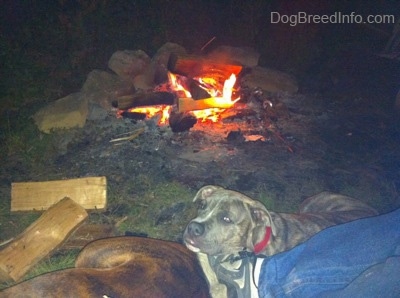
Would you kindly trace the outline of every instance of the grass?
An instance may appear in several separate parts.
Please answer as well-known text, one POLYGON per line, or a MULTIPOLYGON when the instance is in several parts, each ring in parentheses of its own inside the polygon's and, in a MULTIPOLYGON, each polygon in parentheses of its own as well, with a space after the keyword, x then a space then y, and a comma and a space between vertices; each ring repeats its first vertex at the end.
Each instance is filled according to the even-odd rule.
POLYGON ((12 214, 10 212, 10 201, 4 198, 0 198, 0 229, 1 241, 5 241, 14 237, 20 233, 32 223, 40 217, 40 213, 36 212, 20 213, 12 214))
POLYGON ((110 193, 110 201, 111 215, 118 217, 128 217, 117 227, 121 234, 127 231, 135 233, 144 233, 151 237, 172 240, 183 232, 183 226, 175 226, 175 214, 188 216, 185 209, 187 205, 187 199, 193 197, 193 193, 188 188, 177 182, 172 182, 158 183, 151 178, 145 175, 141 175, 134 180, 131 188, 135 190, 130 197, 126 198, 120 194, 110 193), (167 214, 165 219, 159 219, 160 210, 167 214))
POLYGON ((40 262, 29 271, 25 279, 29 279, 34 277, 45 273, 63 269, 74 267, 74 263, 78 252, 77 250, 73 250, 65 253, 58 254, 50 257, 46 258, 40 262))
POLYGON ((46 157, 54 150, 53 146, 54 136, 42 133, 38 130, 30 117, 30 111, 22 111, 17 115, 7 115, 0 120, 3 128, 0 133, 0 141, 1 139, 0 152, 1 156, 10 160, 19 160, 26 166, 31 167, 35 167, 36 171, 38 167, 45 165, 46 157))
POLYGON ((51 87, 55 83, 53 79, 49 79, 49 65, 45 65, 20 45, 14 43, 0 38, 0 59, 2 62, 0 69, 0 75, 2 79, 0 83, 0 160, 6 158, 17 158, 29 165, 33 162, 40 164, 43 160, 49 146, 51 140, 51 136, 41 134, 37 129, 31 118, 35 111, 52 99, 57 98, 60 92, 51 87))
MULTIPOLYGON (((37 264, 25 275, 23 279, 19 282, 28 280, 35 277, 46 273, 55 271, 69 268, 74 267, 74 264, 78 251, 69 251, 63 254, 58 254, 44 259, 37 264)), ((0 290, 11 286, 15 284, 15 282, 0 282, 0 290)))

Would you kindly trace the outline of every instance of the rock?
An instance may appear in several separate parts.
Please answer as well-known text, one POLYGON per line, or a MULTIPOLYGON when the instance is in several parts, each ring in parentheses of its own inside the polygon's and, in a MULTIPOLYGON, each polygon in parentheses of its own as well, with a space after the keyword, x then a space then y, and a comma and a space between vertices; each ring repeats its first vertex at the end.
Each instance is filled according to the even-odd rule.
POLYGON ((244 66, 251 67, 257 66, 259 61, 260 55, 257 51, 252 48, 248 47, 240 47, 220 46, 208 54, 209 59, 214 59, 218 61, 225 62, 238 62, 244 66))
POLYGON ((113 54, 110 59, 108 63, 108 67, 112 70, 118 75, 125 80, 132 83, 133 78, 140 74, 144 72, 150 63, 151 59, 144 51, 140 50, 134 50, 136 51, 128 50, 118 51, 113 54))
POLYGON ((157 70, 158 72, 158 67, 155 63, 151 62, 144 71, 143 73, 138 75, 133 78, 133 82, 135 89, 144 91, 153 89, 155 86, 155 77, 157 70))
POLYGON ((152 66, 154 70, 154 82, 157 84, 164 82, 168 80, 167 71, 168 73, 167 67, 169 59, 171 54, 184 55, 187 53, 186 49, 176 43, 172 43, 168 42, 161 46, 153 57, 152 60, 152 66))
POLYGON ((162 65, 166 68, 167 64, 168 66, 168 61, 171 54, 184 55, 187 53, 185 48, 175 43, 167 42, 169 43, 166 43, 158 49, 157 53, 153 56, 152 60, 156 62, 160 65, 162 65))
POLYGON ((106 110, 97 104, 93 103, 89 103, 89 112, 87 118, 87 120, 96 121, 101 121, 106 119, 108 115, 108 114, 107 110, 106 110))
POLYGON ((134 94, 134 86, 122 79, 118 76, 105 71, 99 70, 94 70, 90 72, 81 90, 81 91, 85 96, 89 103, 93 103, 97 104, 102 107, 107 111, 112 108, 112 101, 116 98, 123 95, 128 94, 134 94))
POLYGON ((88 104, 87 100, 82 93, 78 92, 69 95, 63 98, 59 99, 38 111, 33 117, 35 123, 38 127, 39 130, 45 133, 50 133, 56 129, 68 129, 76 127, 82 128, 85 124, 88 112, 88 104))
POLYGON ((254 88, 260 88, 265 91, 272 93, 278 93, 283 92, 293 94, 298 91, 298 84, 296 80, 291 76, 283 72, 276 70, 260 67, 258 66, 251 69, 252 71, 242 77, 241 83, 243 87, 254 88))

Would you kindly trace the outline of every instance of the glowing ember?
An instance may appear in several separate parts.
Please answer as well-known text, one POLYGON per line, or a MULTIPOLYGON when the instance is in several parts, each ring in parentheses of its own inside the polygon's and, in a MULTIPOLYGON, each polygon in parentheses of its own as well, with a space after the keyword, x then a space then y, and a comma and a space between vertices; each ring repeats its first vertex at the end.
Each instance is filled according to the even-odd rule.
POLYGON ((219 120, 220 114, 224 112, 226 110, 224 109, 214 108, 210 108, 208 109, 192 111, 192 113, 197 119, 201 119, 202 122, 207 122, 205 121, 209 120, 213 122, 217 122, 219 120))
POLYGON ((150 106, 138 107, 130 109, 129 108, 129 112, 135 112, 139 113, 146 114, 146 116, 150 118, 153 117, 158 114, 162 114, 158 124, 162 125, 166 124, 169 117, 170 111, 172 107, 171 106, 163 105, 153 105, 155 106, 150 106))

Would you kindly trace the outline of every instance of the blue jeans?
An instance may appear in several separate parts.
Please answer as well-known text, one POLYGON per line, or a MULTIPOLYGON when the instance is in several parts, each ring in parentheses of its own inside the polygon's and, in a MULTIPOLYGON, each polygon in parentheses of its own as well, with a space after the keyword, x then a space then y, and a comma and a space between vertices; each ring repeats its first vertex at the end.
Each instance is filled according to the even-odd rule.
POLYGON ((266 258, 261 267, 258 291, 260 297, 299 297, 303 298, 316 297, 386 297, 400 297, 400 208, 387 214, 363 219, 325 229, 304 243, 288 251, 266 258))

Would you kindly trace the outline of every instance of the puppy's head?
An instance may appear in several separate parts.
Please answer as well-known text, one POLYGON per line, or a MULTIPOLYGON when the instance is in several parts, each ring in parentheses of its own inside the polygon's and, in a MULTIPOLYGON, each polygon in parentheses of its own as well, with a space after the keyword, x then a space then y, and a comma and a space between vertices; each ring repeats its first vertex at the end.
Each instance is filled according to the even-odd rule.
POLYGON ((184 241, 187 247, 192 251, 205 253, 209 255, 228 254, 233 254, 245 249, 249 251, 254 251, 255 245, 260 242, 265 238, 267 226, 271 228, 273 234, 275 234, 275 228, 273 224, 269 213, 263 204, 235 191, 225 189, 221 187, 211 185, 200 188, 193 201, 197 205, 198 211, 198 216, 187 225, 184 234, 184 241))

